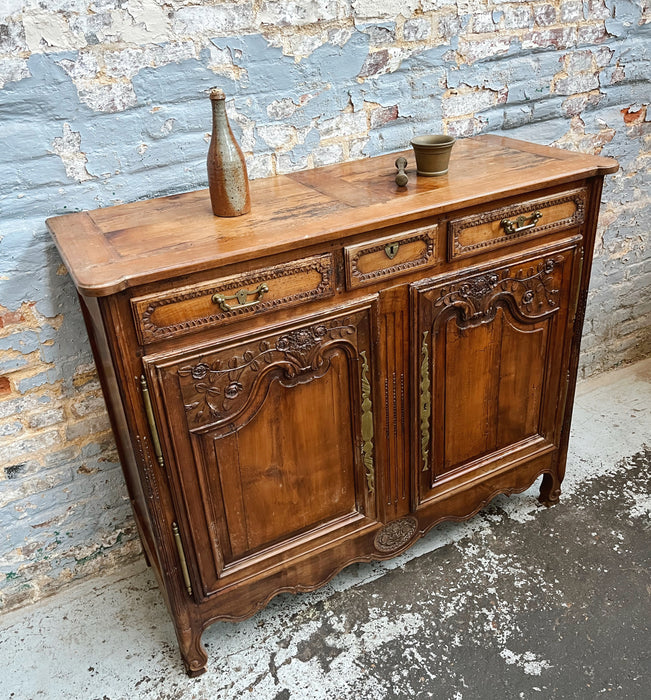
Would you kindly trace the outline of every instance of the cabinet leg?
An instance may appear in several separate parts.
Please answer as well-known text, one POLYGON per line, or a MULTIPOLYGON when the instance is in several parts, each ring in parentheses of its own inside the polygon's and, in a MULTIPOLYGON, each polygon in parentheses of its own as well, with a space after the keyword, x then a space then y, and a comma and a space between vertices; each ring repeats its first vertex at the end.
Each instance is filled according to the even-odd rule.
POLYGON ((549 507, 558 503, 560 499, 561 490, 560 487, 560 481, 556 475, 544 473, 540 489, 540 494, 538 498, 539 502, 547 507, 549 507))
POLYGON ((177 629, 177 637, 182 658, 188 677, 196 677, 205 673, 208 656, 206 651, 201 642, 202 629, 184 628, 186 629, 177 629))

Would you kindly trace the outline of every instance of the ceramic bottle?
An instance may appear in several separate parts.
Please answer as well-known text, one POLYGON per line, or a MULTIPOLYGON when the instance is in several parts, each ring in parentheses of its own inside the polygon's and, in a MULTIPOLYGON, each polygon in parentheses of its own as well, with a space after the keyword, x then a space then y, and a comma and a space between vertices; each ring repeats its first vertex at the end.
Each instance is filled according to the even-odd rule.
POLYGON ((227 117, 224 91, 214 87, 210 92, 212 111, 212 133, 207 160, 208 179, 212 210, 215 216, 232 217, 249 213, 251 205, 247 171, 244 156, 233 134, 227 117))

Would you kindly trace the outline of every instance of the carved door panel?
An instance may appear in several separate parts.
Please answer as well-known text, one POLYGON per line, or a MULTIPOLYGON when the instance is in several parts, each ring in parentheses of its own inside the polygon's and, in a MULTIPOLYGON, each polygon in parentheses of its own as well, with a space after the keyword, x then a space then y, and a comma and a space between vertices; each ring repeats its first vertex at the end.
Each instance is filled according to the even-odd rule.
POLYGON ((147 357, 144 362, 174 495, 195 596, 205 597, 236 580, 273 568, 334 539, 373 525, 376 511, 373 442, 371 325, 376 303, 369 301, 300 322, 262 329, 254 334, 226 337, 207 347, 194 348, 172 355, 147 357))
POLYGON ((520 457, 541 455, 554 449, 559 439, 556 415, 568 365, 572 317, 576 302, 582 254, 576 238, 545 256, 521 257, 491 270, 460 273, 440 280, 419 283, 413 287, 417 320, 416 338, 420 352, 414 374, 418 388, 419 502, 435 496, 438 488, 453 480, 475 477, 479 471, 488 472, 520 457))

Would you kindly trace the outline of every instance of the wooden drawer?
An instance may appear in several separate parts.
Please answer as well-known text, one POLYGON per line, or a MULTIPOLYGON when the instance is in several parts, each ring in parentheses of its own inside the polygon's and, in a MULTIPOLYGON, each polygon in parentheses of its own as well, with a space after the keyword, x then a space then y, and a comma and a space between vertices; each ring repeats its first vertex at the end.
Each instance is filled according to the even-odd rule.
POLYGON ((234 321, 244 316, 296 305, 311 300, 333 296, 335 292, 332 254, 328 253, 232 276, 133 298, 131 304, 140 343, 145 344, 186 334, 234 321))
POLYGON ((555 231, 573 227, 583 223, 588 195, 586 188, 580 188, 549 196, 523 199, 516 203, 453 219, 448 223, 448 260, 467 257, 490 250, 509 245, 513 242, 534 238, 555 231))
POLYGON ((379 280, 399 275, 416 268, 434 263, 436 224, 391 236, 387 236, 357 245, 348 246, 344 248, 346 275, 346 285, 350 289, 373 283, 379 280))

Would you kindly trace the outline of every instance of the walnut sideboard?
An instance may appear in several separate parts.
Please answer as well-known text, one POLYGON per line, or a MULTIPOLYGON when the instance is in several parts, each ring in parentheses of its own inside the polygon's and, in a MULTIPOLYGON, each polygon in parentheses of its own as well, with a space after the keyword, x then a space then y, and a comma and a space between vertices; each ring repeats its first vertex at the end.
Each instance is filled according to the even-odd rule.
POLYGON ((142 542, 173 619, 187 673, 199 676, 208 662, 200 634, 214 620, 241 620, 255 613, 279 592, 314 590, 351 562, 389 558, 406 549, 440 520, 469 518, 497 494, 523 491, 542 475, 540 501, 547 505, 557 502, 564 473, 579 351, 603 176, 618 169, 613 159, 581 155, 492 135, 457 141, 447 177, 416 177, 411 152, 408 187, 395 187, 395 154, 251 182, 252 213, 233 219, 213 217, 207 190, 48 219, 48 226, 77 287, 142 542))

